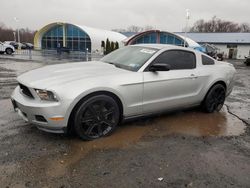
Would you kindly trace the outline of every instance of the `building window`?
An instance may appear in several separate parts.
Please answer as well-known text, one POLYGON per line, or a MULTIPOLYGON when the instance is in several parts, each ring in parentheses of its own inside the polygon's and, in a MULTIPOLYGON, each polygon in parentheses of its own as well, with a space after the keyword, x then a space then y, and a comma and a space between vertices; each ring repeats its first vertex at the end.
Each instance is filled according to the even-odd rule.
POLYGON ((62 47, 63 45, 63 27, 61 25, 57 25, 59 26, 56 26, 52 28, 48 31, 46 32, 42 38, 42 49, 56 49, 58 45, 59 42, 62 47))
POLYGON ((68 48, 73 51, 81 51, 86 52, 86 51, 88 47, 88 51, 91 51, 91 41, 89 36, 83 31, 79 28, 70 24, 66 26, 66 43, 68 48))
POLYGON ((137 39, 134 43, 135 44, 150 43, 157 43, 157 33, 149 33, 151 34, 146 34, 137 39))
MULTIPOLYGON (((65 35, 66 41, 66 47, 70 49, 68 50, 75 51, 81 51, 86 52, 87 47, 89 52, 90 50, 91 52, 91 41, 89 36, 83 31, 79 28, 70 24, 67 24, 65 28, 66 30, 66 37, 65 35)), ((42 38, 42 49, 57 50, 58 46, 63 47, 63 26, 61 25, 57 25, 52 28, 45 33, 42 38)))
POLYGON ((227 44, 227 48, 237 48, 237 44, 227 44))
POLYGON ((181 39, 176 37, 176 36, 171 35, 166 33, 160 33, 160 43, 163 44, 171 44, 179 46, 184 46, 184 40, 181 39))

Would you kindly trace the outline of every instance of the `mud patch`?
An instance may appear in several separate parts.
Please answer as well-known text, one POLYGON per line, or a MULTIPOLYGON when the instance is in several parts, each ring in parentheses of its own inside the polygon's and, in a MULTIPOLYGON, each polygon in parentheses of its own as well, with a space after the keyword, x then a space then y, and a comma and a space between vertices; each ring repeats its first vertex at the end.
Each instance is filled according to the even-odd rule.
POLYGON ((47 166, 46 174, 51 177, 60 177, 67 173, 71 173, 74 172, 74 167, 90 152, 94 150, 123 149, 134 145, 141 139, 146 136, 153 137, 160 137, 170 135, 185 135, 198 137, 227 136, 235 136, 243 134, 246 127, 244 123, 236 117, 228 113, 226 107, 224 107, 221 112, 209 114, 196 111, 179 112, 177 113, 167 115, 163 115, 157 118, 142 120, 120 126, 111 136, 88 142, 86 142, 76 139, 69 141, 68 146, 69 150, 63 154, 60 158, 50 161, 43 160, 47 164, 41 164, 47 166))

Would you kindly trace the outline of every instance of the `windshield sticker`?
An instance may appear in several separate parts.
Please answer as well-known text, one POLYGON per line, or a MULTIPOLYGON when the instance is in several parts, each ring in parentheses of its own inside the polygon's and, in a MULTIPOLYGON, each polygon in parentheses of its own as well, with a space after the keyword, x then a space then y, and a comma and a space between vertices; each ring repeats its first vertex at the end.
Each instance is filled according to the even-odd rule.
POLYGON ((129 66, 135 68, 140 66, 137 64, 129 64, 129 66))
POLYGON ((157 51, 153 50, 147 49, 144 49, 140 50, 140 52, 149 54, 153 54, 157 51))

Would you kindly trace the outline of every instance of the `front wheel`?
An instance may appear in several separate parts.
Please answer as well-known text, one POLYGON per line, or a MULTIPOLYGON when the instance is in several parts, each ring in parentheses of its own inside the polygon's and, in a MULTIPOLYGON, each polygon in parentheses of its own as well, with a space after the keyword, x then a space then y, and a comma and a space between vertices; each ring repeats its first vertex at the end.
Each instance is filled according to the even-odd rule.
POLYGON ((220 111, 223 106, 225 99, 226 95, 226 91, 224 86, 220 84, 216 84, 210 89, 205 98, 202 104, 202 109, 206 112, 211 113, 216 111, 220 111))
POLYGON ((120 112, 119 111, 119 107, 117 103, 112 97, 105 95, 99 95, 90 98, 83 102, 78 108, 75 114, 74 123, 74 127, 76 132, 78 136, 84 140, 91 140, 106 136, 111 134, 119 123, 120 112))
POLYGON ((7 48, 6 50, 6 54, 11 55, 13 52, 14 51, 10 48, 7 48))

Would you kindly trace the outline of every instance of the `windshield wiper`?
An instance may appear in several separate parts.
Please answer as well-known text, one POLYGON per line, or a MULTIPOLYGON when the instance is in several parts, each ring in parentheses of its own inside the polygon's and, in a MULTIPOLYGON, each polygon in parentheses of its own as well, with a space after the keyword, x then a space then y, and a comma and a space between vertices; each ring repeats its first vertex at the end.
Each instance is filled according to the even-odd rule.
POLYGON ((112 62, 104 61, 104 62, 115 66, 115 67, 123 69, 121 64, 117 64, 112 62))

